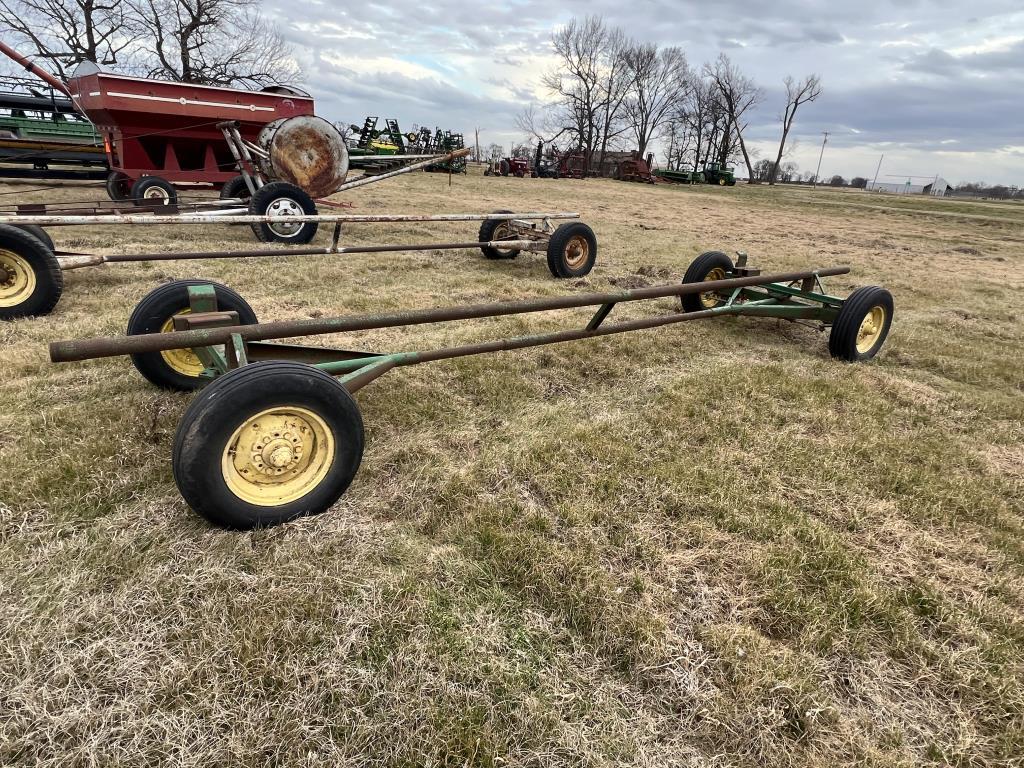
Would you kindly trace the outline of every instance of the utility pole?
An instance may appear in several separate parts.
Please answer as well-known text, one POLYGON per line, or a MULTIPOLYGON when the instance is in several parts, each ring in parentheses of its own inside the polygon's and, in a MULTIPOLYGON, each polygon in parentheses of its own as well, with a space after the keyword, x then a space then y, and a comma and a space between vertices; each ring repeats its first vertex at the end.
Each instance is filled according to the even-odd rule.
POLYGON ((816 186, 819 180, 820 169, 824 150, 828 137, 831 133, 827 132, 823 132, 823 140, 820 153, 814 182, 812 184, 812 189, 816 189, 816 186))
POLYGON ((876 172, 874 178, 872 182, 873 189, 877 182, 877 178, 879 173, 882 162, 884 158, 884 152, 879 159, 878 165, 876 168, 876 172))

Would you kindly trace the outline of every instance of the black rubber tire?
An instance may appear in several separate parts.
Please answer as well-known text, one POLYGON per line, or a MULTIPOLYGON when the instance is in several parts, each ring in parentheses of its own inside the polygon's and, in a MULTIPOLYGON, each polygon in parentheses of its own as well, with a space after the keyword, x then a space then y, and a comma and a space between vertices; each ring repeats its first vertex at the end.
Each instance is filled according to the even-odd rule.
POLYGON ((118 202, 122 202, 128 200, 131 195, 132 181, 127 175, 119 171, 111 171, 108 175, 105 184, 106 191, 111 200, 118 202))
MULTIPOLYGON (((708 251, 699 255, 689 266, 684 274, 682 283, 704 282, 714 269, 722 269, 725 273, 727 278, 734 275, 735 265, 728 255, 720 251, 708 251)), ((700 293, 680 295, 680 305, 683 312, 694 312, 710 309, 701 302, 701 294, 700 293)), ((720 297, 715 306, 720 306, 725 303, 726 299, 720 297)))
POLYGON ((178 200, 177 191, 169 181, 157 176, 148 176, 138 179, 131 187, 131 197, 135 205, 149 205, 147 194, 154 200, 164 199, 164 203, 153 203, 157 205, 177 205, 178 200))
POLYGON ((49 247, 32 234, 20 228, 0 224, 0 250, 9 251, 25 261, 35 277, 35 287, 29 295, 18 300, 12 297, 10 305, 0 305, 0 320, 8 320, 23 317, 48 315, 58 303, 64 288, 63 272, 60 264, 49 247))
POLYGON ((894 302, 891 293, 886 289, 876 286, 864 286, 851 293, 844 302, 832 326, 829 337, 829 351, 832 357, 849 362, 859 362, 871 359, 878 353, 885 341, 891 326, 894 310, 894 302), (881 333, 870 349, 862 352, 857 349, 858 336, 862 323, 870 311, 877 306, 884 310, 884 318, 881 333))
POLYGON ((251 193, 244 177, 239 175, 224 183, 220 190, 219 195, 220 199, 234 199, 238 198, 248 201, 251 197, 251 193))
POLYGON ((502 159, 499 164, 499 171, 500 175, 504 177, 508 177, 510 172, 510 163, 506 160, 502 159))
POLYGON ((11 226, 26 232, 40 240, 51 252, 55 251, 55 246, 53 240, 45 230, 40 225, 24 224, 12 224, 11 226))
POLYGON ((345 387, 330 376, 311 366, 293 362, 273 361, 252 363, 225 374, 201 392, 182 417, 175 438, 172 459, 173 474, 177 486, 187 504, 196 512, 216 525, 238 529, 267 527, 328 510, 350 485, 360 465, 364 446, 364 427, 357 404, 345 387), (275 406, 297 406, 311 411, 321 418, 334 436, 335 452, 328 474, 305 495, 291 502, 274 507, 256 505, 242 499, 228 487, 221 468, 226 445, 238 428, 250 417, 275 406))
POLYGON ((589 226, 581 222, 569 222, 559 226, 551 236, 548 243, 547 254, 547 261, 550 273, 557 278, 571 278, 584 276, 592 270, 597 258, 597 243, 595 234, 589 226), (585 241, 587 250, 584 261, 573 267, 567 260, 568 255, 567 250, 575 238, 581 238, 585 241))
MULTIPOLYGON (((490 219, 482 221, 478 235, 478 242, 484 243, 493 241, 495 237, 495 232, 507 224, 507 220, 490 219)), ((485 258, 493 260, 506 260, 516 258, 520 253, 520 249, 499 249, 481 245, 481 250, 485 258)), ((512 214, 512 211, 504 210, 498 210, 491 213, 498 214, 512 214)), ((500 230, 497 235, 501 236, 500 230)))
MULTIPOLYGON (((161 285, 148 293, 135 307, 128 321, 127 335, 138 335, 159 333, 168 319, 189 307, 188 287, 198 285, 214 285, 219 311, 237 311, 241 326, 258 323, 254 310, 241 296, 229 287, 212 281, 199 279, 184 279, 161 285)), ((161 388, 176 391, 192 391, 204 387, 211 380, 198 376, 191 376, 174 369, 159 351, 131 355, 133 365, 151 383, 161 388)))
MULTIPOLYGON (((277 201, 284 199, 294 202, 302 211, 304 215, 317 215, 317 209, 315 203, 309 194, 296 185, 281 181, 275 181, 264 185, 252 195, 249 205, 249 213, 256 215, 266 215, 277 201)), ((306 244, 312 241, 316 234, 318 227, 316 222, 300 224, 293 235, 283 235, 273 230, 268 223, 255 223, 250 226, 260 242, 275 242, 295 244, 306 244)))

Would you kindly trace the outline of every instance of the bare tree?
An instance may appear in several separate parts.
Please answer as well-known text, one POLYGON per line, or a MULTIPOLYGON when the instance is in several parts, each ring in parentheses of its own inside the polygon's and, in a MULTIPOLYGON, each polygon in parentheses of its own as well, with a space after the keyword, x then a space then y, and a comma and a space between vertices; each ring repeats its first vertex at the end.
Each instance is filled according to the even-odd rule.
POLYGON ((783 129, 777 156, 768 182, 773 185, 777 178, 787 139, 795 118, 797 110, 802 104, 815 101, 822 92, 820 76, 812 74, 796 83, 791 76, 787 76, 784 81, 786 88, 787 100, 785 110, 782 117, 783 129))
POLYGON ((641 44, 626 50, 625 59, 630 73, 631 87, 630 99, 625 104, 629 122, 635 136, 639 154, 644 155, 650 142, 670 118, 673 109, 678 107, 689 90, 690 74, 684 52, 678 46, 659 49, 655 44, 641 44))
POLYGON ((280 34, 269 26, 259 12, 259 0, 128 0, 133 10, 133 25, 142 44, 152 58, 147 75, 177 81, 226 86, 239 84, 255 86, 294 81, 300 78, 300 72, 280 34))
POLYGON ((0 27, 8 30, 16 43, 26 44, 32 47, 36 57, 47 62, 47 67, 64 79, 75 65, 83 61, 91 61, 101 64, 116 64, 119 56, 134 42, 134 33, 127 27, 125 18, 126 4, 121 0, 0 0, 0 27))
POLYGON ((541 122, 544 135, 568 133, 585 156, 588 169, 602 163, 611 143, 627 128, 622 120, 630 79, 624 56, 631 43, 620 29, 607 27, 599 16, 590 16, 581 21, 574 19, 566 26, 552 33, 552 44, 560 66, 543 76, 542 83, 557 101, 546 113, 546 119, 538 121, 535 115, 524 114, 519 126, 543 139, 537 127, 541 122))
POLYGON ((601 86, 599 111, 600 117, 600 145, 598 167, 603 168, 609 142, 626 129, 621 119, 624 113, 625 102, 629 94, 632 79, 627 57, 632 45, 620 28, 609 29, 601 54, 600 65, 601 73, 601 86))
MULTIPOLYGON (((748 183, 755 183, 755 176, 743 136, 746 125, 743 118, 750 108, 759 103, 763 97, 763 92, 751 79, 742 74, 725 53, 721 53, 713 66, 705 65, 705 73, 715 85, 727 115, 729 124, 723 135, 723 141, 735 135, 740 147, 748 172, 748 183)), ((724 165, 727 152, 721 150, 720 155, 724 165)))

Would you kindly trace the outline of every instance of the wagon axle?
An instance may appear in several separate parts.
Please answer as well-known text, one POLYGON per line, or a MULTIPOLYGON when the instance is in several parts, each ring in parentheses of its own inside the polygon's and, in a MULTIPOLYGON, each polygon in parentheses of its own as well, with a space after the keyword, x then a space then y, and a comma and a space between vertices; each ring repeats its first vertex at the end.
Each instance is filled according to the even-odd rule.
POLYGON ((227 287, 193 280, 161 286, 141 301, 131 318, 128 336, 51 343, 50 359, 60 362, 129 354, 138 370, 151 382, 174 390, 202 389, 182 418, 175 438, 172 462, 176 484, 189 506, 215 524, 241 528, 270 525, 325 511, 348 489, 361 460, 364 438, 362 417, 352 394, 394 368, 492 352, 529 348, 730 315, 816 321, 831 327, 828 347, 833 358, 854 362, 874 358, 884 342, 892 320, 893 304, 890 292, 876 286, 860 288, 844 299, 825 293, 821 278, 850 272, 844 266, 767 275, 747 265, 743 254, 734 262, 721 252, 707 252, 691 263, 682 283, 621 291, 358 316, 259 323, 250 305, 227 287), (589 307, 597 309, 584 327, 428 350, 375 352, 275 343, 279 339, 589 307), (670 297, 680 302, 673 311, 639 319, 606 322, 618 304, 670 297))

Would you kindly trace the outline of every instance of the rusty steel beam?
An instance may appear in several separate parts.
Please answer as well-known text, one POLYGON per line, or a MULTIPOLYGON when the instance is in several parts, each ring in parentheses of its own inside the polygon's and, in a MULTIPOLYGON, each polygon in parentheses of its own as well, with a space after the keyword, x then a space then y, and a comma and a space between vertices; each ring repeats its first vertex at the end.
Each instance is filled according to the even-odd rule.
MULTIPOLYGON (((840 266, 812 270, 690 283, 657 286, 600 294, 583 294, 515 302, 462 306, 359 316, 272 322, 241 326, 200 330, 52 342, 49 347, 51 362, 65 362, 104 357, 227 344, 234 332, 247 341, 258 341, 472 319, 583 307, 718 291, 731 291, 739 288, 777 283, 786 284, 815 276, 823 277, 849 273, 850 267, 840 266)), ((604 328, 574 332, 600 335, 604 328)))
MULTIPOLYGON (((394 214, 367 215, 361 214, 322 214, 294 216, 286 219, 264 215, 231 215, 230 222, 234 224, 251 223, 302 223, 341 224, 352 223, 455 222, 514 219, 527 220, 559 220, 580 218, 579 212, 562 212, 552 213, 530 212, 507 214, 438 214, 434 215, 394 214)), ((25 215, 0 214, 0 224, 73 225, 108 224, 152 225, 165 224, 203 224, 224 223, 226 212, 197 214, 188 213, 177 215, 141 214, 72 215, 66 216, 41 214, 25 215)))
POLYGON ((89 254, 63 253, 57 258, 63 270, 95 266, 103 263, 219 259, 351 254, 360 253, 382 253, 433 250, 455 250, 485 247, 526 250, 542 247, 539 240, 477 241, 458 243, 438 243, 391 245, 344 246, 337 247, 331 246, 315 248, 285 248, 215 251, 120 254, 89 254))

